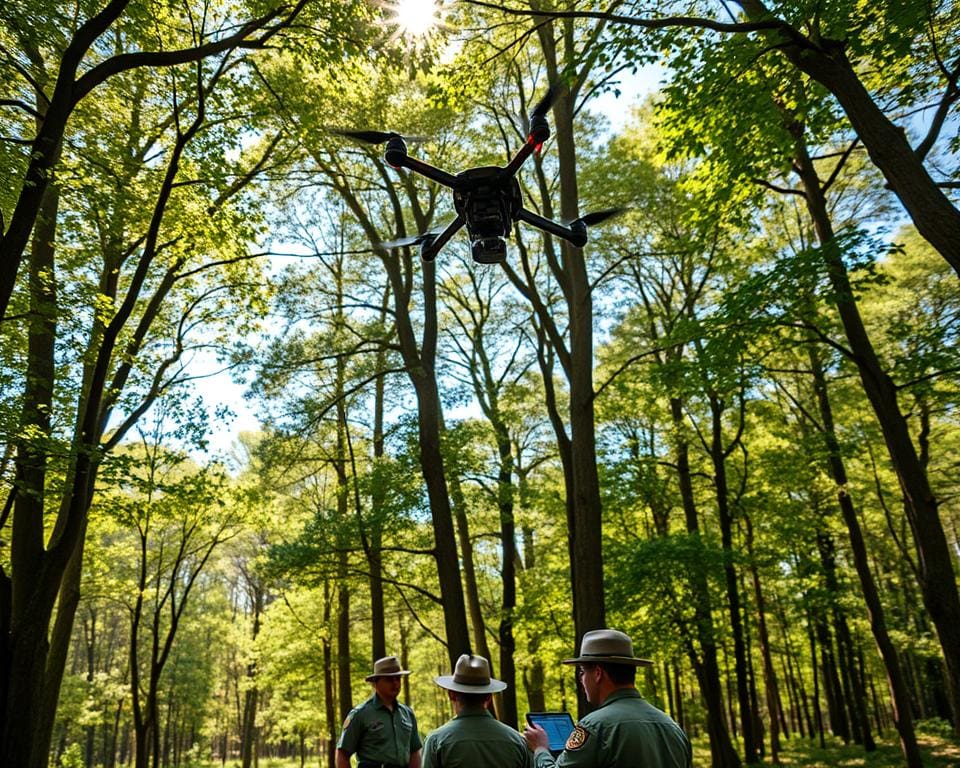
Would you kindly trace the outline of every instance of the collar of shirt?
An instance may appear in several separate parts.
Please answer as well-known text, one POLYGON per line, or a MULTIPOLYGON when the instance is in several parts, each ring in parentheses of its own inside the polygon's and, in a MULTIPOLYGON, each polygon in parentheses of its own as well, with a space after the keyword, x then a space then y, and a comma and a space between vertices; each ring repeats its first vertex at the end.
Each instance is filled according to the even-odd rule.
POLYGON ((600 706, 599 708, 602 708, 615 701, 626 698, 642 698, 639 692, 634 688, 626 687, 628 688, 619 688, 610 693, 600 706))
POLYGON ((388 711, 394 711, 399 709, 400 705, 399 699, 395 700, 393 710, 387 707, 386 703, 382 700, 378 694, 374 693, 371 697, 373 701, 376 708, 384 709, 388 711))
POLYGON ((493 716, 484 706, 476 706, 472 707, 465 707, 456 717, 457 719, 465 717, 478 716, 487 716, 491 717, 493 716))

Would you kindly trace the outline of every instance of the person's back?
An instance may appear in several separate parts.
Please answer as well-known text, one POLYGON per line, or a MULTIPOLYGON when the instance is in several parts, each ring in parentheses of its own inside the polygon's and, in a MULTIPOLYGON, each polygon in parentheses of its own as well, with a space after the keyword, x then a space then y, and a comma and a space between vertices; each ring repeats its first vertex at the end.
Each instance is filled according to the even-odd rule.
MULTIPOLYGON (((596 766, 604 768, 683 768, 691 763, 691 749, 686 735, 670 717, 643 699, 635 689, 622 689, 610 695, 600 708, 585 716, 578 724, 584 733, 581 745, 574 744, 567 747, 570 752, 596 753, 596 766)), ((562 767, 566 762, 561 758, 557 763, 562 767)))
POLYGON ((439 728, 428 737, 423 754, 423 766, 438 768, 529 768, 532 764, 532 755, 523 737, 515 730, 499 722, 484 707, 471 707, 460 712, 457 717, 439 728))
POLYGON ((532 768, 533 758, 526 741, 517 731, 497 721, 489 711, 492 701, 492 695, 506 689, 507 684, 491 677, 488 661, 483 657, 463 653, 457 660, 453 674, 434 677, 435 682, 446 690, 455 712, 455 718, 428 735, 422 749, 422 768, 532 768))

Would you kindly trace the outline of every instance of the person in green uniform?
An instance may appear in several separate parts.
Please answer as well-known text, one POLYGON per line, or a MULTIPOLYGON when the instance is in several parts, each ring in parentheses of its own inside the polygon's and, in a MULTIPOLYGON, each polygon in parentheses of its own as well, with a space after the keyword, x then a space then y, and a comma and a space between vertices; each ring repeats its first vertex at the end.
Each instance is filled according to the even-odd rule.
POLYGON ((350 756, 356 753, 358 768, 420 768, 422 746, 413 709, 398 701, 403 676, 410 675, 410 670, 403 670, 395 655, 376 660, 372 674, 364 678, 373 685, 373 695, 362 704, 353 708, 344 721, 337 745, 336 768, 350 768, 350 756))
POLYGON ((459 657, 452 675, 437 676, 433 679, 442 688, 446 689, 454 708, 455 718, 427 735, 423 750, 422 768, 533 768, 532 754, 522 736, 515 730, 497 720, 490 712, 492 694, 504 690, 508 684, 490 677, 489 661, 483 657, 465 654, 459 657))
POLYGON ((567 768, 588 766, 594 768, 690 768, 692 761, 691 745, 683 730, 666 714, 643 699, 635 687, 636 667, 653 664, 650 660, 634 657, 631 637, 617 630, 604 629, 584 633, 580 655, 562 663, 577 665, 578 678, 588 702, 596 708, 580 720, 568 738, 562 753, 555 759, 548 750, 548 736, 541 727, 528 725, 523 734, 534 753, 535 768, 567 768))

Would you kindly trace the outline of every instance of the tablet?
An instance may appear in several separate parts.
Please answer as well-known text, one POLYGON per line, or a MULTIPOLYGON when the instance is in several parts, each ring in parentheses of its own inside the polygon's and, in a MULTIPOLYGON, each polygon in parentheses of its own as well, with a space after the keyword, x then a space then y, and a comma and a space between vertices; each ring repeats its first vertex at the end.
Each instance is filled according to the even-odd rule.
POLYGON ((575 728, 571 715, 567 712, 534 712, 526 714, 526 718, 529 723, 538 725, 546 731, 549 739, 549 751, 554 752, 559 752, 563 750, 570 734, 575 728))

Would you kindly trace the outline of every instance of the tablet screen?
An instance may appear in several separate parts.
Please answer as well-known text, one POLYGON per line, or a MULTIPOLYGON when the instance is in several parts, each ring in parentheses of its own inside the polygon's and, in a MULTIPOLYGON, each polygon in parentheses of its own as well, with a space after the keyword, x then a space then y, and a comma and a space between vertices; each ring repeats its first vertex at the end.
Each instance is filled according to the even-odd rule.
POLYGON ((574 728, 574 723, 570 714, 566 712, 540 712, 540 713, 527 713, 527 722, 541 726, 546 732, 549 739, 549 749, 553 752, 562 751, 570 734, 574 728))

